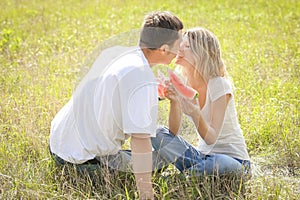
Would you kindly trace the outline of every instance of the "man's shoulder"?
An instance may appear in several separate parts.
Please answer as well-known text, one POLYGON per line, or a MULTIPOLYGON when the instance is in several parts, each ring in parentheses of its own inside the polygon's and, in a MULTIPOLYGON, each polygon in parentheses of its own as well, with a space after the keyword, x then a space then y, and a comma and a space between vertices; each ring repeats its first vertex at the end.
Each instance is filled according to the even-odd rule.
POLYGON ((129 51, 125 53, 118 58, 112 63, 111 68, 113 69, 114 73, 117 77, 121 78, 127 75, 129 75, 128 72, 132 75, 134 79, 138 79, 142 76, 149 76, 149 74, 152 74, 151 69, 144 57, 140 49, 134 49, 131 51, 129 51))
POLYGON ((140 48, 136 47, 132 47, 134 48, 130 48, 123 52, 117 57, 115 59, 113 62, 113 64, 121 65, 126 67, 127 66, 137 66, 137 67, 141 66, 145 64, 145 60, 141 51, 140 48))

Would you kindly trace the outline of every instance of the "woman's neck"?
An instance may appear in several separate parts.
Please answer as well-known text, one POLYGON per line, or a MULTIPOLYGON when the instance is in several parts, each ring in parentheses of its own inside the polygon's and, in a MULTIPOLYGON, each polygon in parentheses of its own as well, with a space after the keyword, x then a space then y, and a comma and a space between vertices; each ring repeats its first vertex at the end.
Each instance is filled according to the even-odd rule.
POLYGON ((188 83, 189 81, 190 86, 197 90, 201 90, 206 88, 207 86, 207 81, 205 81, 203 77, 198 73, 195 73, 190 75, 191 77, 188 78, 188 83))

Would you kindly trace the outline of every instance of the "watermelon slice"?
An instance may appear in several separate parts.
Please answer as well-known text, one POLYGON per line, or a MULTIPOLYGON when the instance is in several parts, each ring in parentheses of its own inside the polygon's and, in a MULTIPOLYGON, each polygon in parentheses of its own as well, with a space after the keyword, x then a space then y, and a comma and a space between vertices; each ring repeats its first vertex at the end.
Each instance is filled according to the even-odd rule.
POLYGON ((174 72, 170 69, 168 71, 170 80, 174 87, 177 91, 180 94, 185 97, 189 99, 194 99, 198 97, 198 92, 194 89, 183 83, 179 76, 174 72))
POLYGON ((161 100, 165 99, 165 97, 166 89, 167 89, 165 84, 166 78, 160 70, 158 70, 158 75, 157 79, 158 87, 158 96, 159 100, 161 100))
POLYGON ((165 97, 166 87, 163 82, 162 83, 159 79, 158 82, 158 95, 160 100, 164 99, 165 97))

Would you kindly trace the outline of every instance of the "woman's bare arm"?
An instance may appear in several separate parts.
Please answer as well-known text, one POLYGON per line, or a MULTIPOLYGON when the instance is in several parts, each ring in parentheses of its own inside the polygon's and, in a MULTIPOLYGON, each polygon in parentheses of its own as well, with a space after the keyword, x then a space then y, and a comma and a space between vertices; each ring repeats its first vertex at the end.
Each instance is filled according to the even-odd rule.
POLYGON ((183 112, 188 115, 191 116, 196 127, 198 133, 201 137, 208 145, 213 144, 215 143, 218 137, 220 131, 222 127, 226 110, 229 101, 231 96, 230 94, 225 94, 227 95, 222 96, 212 103, 211 111, 211 115, 209 123, 206 122, 201 114, 200 109, 200 107, 185 99, 184 98, 182 102, 183 112))

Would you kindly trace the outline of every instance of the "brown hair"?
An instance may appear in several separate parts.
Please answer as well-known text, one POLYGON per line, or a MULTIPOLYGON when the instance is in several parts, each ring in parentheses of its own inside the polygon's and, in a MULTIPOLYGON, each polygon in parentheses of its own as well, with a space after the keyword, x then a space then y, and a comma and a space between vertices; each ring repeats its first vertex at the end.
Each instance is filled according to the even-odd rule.
POLYGON ((153 49, 153 50, 159 48, 163 45, 166 44, 172 47, 174 43, 178 38, 179 37, 178 32, 179 31, 183 29, 183 23, 173 14, 167 11, 156 11, 150 13, 146 15, 143 23, 141 32, 140 37, 139 45, 146 48, 153 49))

